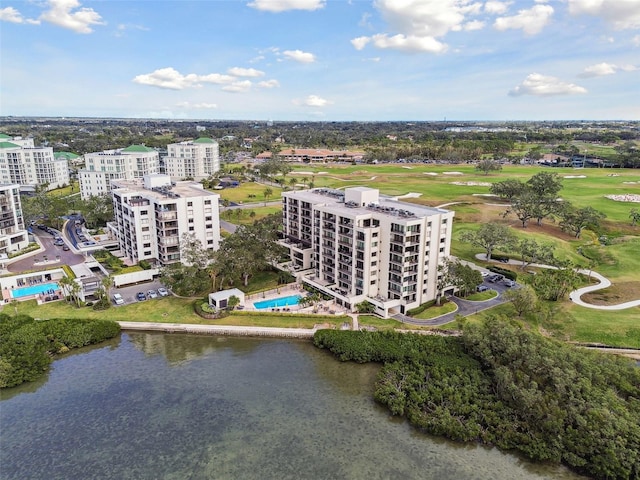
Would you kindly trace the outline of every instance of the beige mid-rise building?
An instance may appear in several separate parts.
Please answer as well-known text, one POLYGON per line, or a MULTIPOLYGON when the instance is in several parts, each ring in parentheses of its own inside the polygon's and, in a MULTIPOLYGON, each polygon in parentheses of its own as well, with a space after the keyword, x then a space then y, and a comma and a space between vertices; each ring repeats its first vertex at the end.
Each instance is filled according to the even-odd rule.
POLYGON ((185 233, 194 236, 206 250, 217 250, 220 242, 219 209, 219 195, 203 189, 200 183, 188 181, 172 182, 169 176, 160 174, 147 175, 137 180, 118 180, 113 182, 111 194, 113 199, 114 213, 114 221, 109 224, 111 231, 118 239, 121 251, 134 263, 144 260, 165 265, 181 261, 180 243, 185 233))
POLYGON ((376 306, 376 312, 386 317, 394 313, 403 313, 435 298, 438 294, 438 266, 450 256, 451 235, 454 212, 400 201, 394 198, 381 195, 377 189, 361 187, 338 190, 320 188, 283 193, 283 210, 284 244, 289 250, 293 269, 301 280, 335 299, 336 303, 353 311, 358 303, 367 301, 376 306))
POLYGON ((220 170, 219 149, 219 143, 210 138, 202 137, 195 140, 171 144, 167 145, 167 156, 163 157, 164 165, 164 172, 175 180, 180 180, 189 179, 197 181, 207 178, 220 170))
POLYGON ((0 255, 5 259, 7 254, 18 251, 28 246, 28 237, 23 218, 20 195, 20 185, 16 184, 5 184, 0 186, 0 255))

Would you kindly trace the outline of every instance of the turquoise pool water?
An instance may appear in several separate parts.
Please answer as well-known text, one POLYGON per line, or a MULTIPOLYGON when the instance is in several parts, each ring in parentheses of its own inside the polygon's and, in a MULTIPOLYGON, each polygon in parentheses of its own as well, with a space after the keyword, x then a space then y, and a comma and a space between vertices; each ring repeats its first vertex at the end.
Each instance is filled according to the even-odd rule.
POLYGON ((267 300, 256 302, 254 302, 254 307, 257 309, 261 309, 281 307, 292 306, 298 305, 299 299, 302 297, 299 295, 290 295, 292 296, 283 297, 267 300))
POLYGON ((16 288, 12 290, 11 295, 15 299, 38 294, 45 292, 49 290, 59 290, 59 285, 53 281, 49 283, 32 285, 32 286, 16 288))

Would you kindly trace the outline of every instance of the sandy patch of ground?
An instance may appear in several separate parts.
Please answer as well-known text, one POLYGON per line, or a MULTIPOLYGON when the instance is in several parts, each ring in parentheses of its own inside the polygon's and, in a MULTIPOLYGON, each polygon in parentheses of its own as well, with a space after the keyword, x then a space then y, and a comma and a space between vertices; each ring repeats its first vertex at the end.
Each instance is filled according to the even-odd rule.
POLYGON ((423 195, 420 193, 413 192, 409 192, 409 193, 397 197, 398 199, 411 198, 417 198, 423 195))
POLYGON ((303 171, 300 171, 296 172, 292 172, 298 175, 311 175, 315 174, 313 172, 303 171))
POLYGON ((439 174, 435 172, 423 172, 423 174, 432 176, 436 176, 439 174))
POLYGON ((635 281, 633 282, 626 282, 614 283, 608 288, 584 294, 581 297, 583 301, 597 305, 606 305, 622 303, 638 299, 638 291, 640 291, 640 281, 635 281))
POLYGON ((468 186, 481 186, 490 187, 492 184, 488 182, 477 182, 470 181, 466 182, 451 182, 449 183, 453 185, 468 186))
POLYGON ((413 169, 413 167, 409 166, 404 166, 401 168, 408 169, 413 169))
POLYGON ((626 181, 621 183, 626 184, 635 185, 640 184, 640 182, 636 181, 626 181))
POLYGON ((490 197, 497 197, 496 195, 488 193, 474 193, 473 196, 490 197))
POLYGON ((625 202, 640 203, 640 194, 620 194, 618 195, 606 195, 605 198, 620 202, 625 202))
POLYGON ((454 171, 450 172, 443 172, 444 175, 463 175, 463 173, 461 172, 454 171))
POLYGON ((568 179, 583 178, 587 178, 586 175, 566 175, 562 178, 568 179))
POLYGON ((320 172, 317 172, 318 175, 328 174, 328 172, 324 171, 320 172))

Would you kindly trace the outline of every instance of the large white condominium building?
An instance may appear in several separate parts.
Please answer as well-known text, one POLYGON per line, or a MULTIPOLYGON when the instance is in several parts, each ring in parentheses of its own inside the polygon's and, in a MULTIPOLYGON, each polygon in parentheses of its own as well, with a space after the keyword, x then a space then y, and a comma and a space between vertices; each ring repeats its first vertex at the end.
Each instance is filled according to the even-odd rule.
POLYGON ((403 313, 437 297, 438 265, 450 255, 451 234, 454 212, 402 202, 397 199, 380 195, 378 189, 355 187, 341 191, 321 188, 283 193, 284 246, 288 247, 294 269, 302 281, 333 297, 337 303, 353 310, 359 302, 367 301, 376 306, 376 312, 386 317, 394 313, 403 313))
POLYGON ((33 191, 39 186, 49 190, 62 187, 70 183, 68 163, 65 158, 55 158, 52 147, 34 147, 34 141, 30 138, 24 139, 20 137, 10 137, 0 133, 0 184, 19 184, 22 191, 33 191))
POLYGON ((184 233, 193 235, 205 249, 217 250, 220 242, 219 211, 219 195, 205 190, 200 183, 189 181, 171 182, 169 175, 155 174, 136 180, 118 180, 113 182, 112 194, 114 209, 114 221, 109 226, 118 239, 121 251, 133 262, 143 260, 158 261, 162 266, 181 261, 180 244, 184 233))
POLYGON ((191 179, 197 181, 206 178, 220 170, 219 149, 218 143, 214 139, 202 137, 192 141, 188 141, 167 145, 167 156, 163 158, 164 162, 164 172, 175 180, 191 179))
POLYGON ((23 218, 20 197, 20 185, 16 184, 0 185, 0 256, 23 249, 28 245, 28 237, 23 218))
POLYGON ((109 194, 111 190, 111 182, 117 180, 130 180, 141 178, 145 175, 159 173, 159 153, 152 148, 141 145, 132 145, 125 148, 85 154, 85 169, 81 170, 78 175, 82 200, 92 196, 109 194))

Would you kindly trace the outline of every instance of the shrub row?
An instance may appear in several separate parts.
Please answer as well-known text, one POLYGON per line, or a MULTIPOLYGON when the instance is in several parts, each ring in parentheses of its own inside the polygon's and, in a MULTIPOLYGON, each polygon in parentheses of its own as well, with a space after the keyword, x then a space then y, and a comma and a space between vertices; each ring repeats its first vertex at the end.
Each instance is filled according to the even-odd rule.
MULTIPOLYGON (((423 312, 428 308, 434 305, 435 304, 435 300, 431 300, 431 301, 425 303, 413 309, 408 310, 406 314, 409 316, 415 316, 423 312)), ((443 302, 445 301, 444 299, 443 302)))
POLYGON ((500 274, 507 278, 511 280, 517 280, 517 273, 507 269, 502 268, 498 266, 491 266, 487 267, 488 270, 494 273, 500 274))
POLYGON ((107 339, 115 337, 120 331, 120 326, 116 322, 108 320, 54 319, 38 321, 26 315, 11 317, 5 314, 0 314, 0 388, 12 387, 27 381, 32 381, 36 379, 47 370, 54 354, 67 352, 71 349, 101 342, 107 339))

